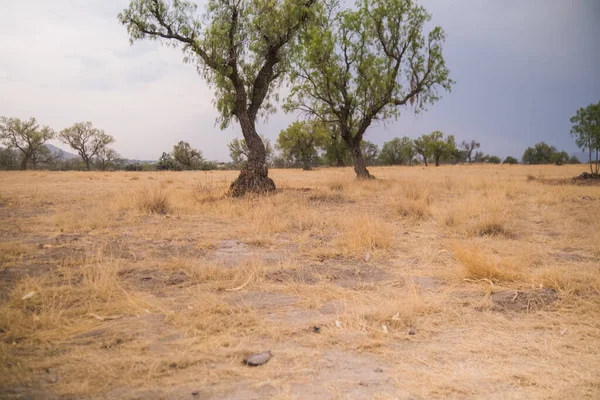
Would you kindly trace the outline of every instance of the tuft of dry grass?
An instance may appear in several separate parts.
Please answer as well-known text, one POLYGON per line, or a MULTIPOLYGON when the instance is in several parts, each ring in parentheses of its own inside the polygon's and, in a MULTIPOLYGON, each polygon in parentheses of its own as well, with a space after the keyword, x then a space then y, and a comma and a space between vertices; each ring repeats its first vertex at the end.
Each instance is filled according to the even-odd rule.
POLYGON ((482 250, 480 246, 463 243, 453 243, 450 247, 452 254, 458 262, 460 275, 465 279, 474 280, 488 280, 494 282, 507 282, 516 281, 523 278, 523 267, 516 264, 505 258, 500 260, 495 256, 482 250))
POLYGON ((173 208, 171 202, 169 192, 157 186, 153 186, 149 187, 146 187, 137 191, 132 195, 135 208, 142 213, 153 214, 159 214, 164 215, 172 212, 173 208))

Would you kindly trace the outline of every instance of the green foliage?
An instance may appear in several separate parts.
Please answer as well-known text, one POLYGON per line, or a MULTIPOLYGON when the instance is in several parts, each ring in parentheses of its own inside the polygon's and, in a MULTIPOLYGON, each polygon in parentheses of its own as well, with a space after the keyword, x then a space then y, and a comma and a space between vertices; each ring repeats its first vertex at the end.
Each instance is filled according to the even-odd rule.
POLYGON ((495 164, 499 164, 503 161, 500 158, 494 155, 487 155, 486 158, 486 162, 488 163, 495 164))
POLYGON ((45 156, 44 150, 49 150, 43 145, 49 140, 55 137, 55 132, 47 126, 40 127, 35 118, 24 121, 17 118, 0 117, 0 143, 2 143, 10 149, 17 150, 21 153, 20 161, 21 165, 21 169, 25 170, 29 161, 33 158, 45 156))
POLYGON ((171 154, 175 162, 179 164, 180 168, 187 170, 200 169, 201 166, 204 160, 201 151, 192 148, 189 143, 182 141, 181 140, 178 144, 174 145, 173 150, 171 154))
POLYGON ((473 157, 473 162, 476 163, 482 163, 486 162, 486 156, 483 152, 479 151, 476 151, 474 156, 473 157))
MULTIPOLYGON (((441 27, 435 27, 427 34, 423 33, 425 26, 430 20, 430 16, 423 7, 418 6, 411 0, 362 0, 355 7, 341 10, 336 7, 322 9, 318 19, 308 27, 300 42, 295 55, 291 94, 286 104, 286 110, 298 110, 334 124, 339 128, 340 135, 354 155, 366 131, 373 121, 400 117, 400 106, 412 105, 417 113, 439 99, 439 89, 449 90, 453 84, 442 55, 442 44, 446 37, 441 27)), ((355 171, 368 174, 368 170, 357 170, 355 164, 355 171)))
POLYGON ((456 149, 456 145, 454 136, 450 135, 445 138, 443 132, 436 130, 429 135, 425 135, 424 142, 427 148, 427 152, 435 161, 436 166, 439 166, 441 161, 446 160, 450 160, 456 149))
POLYGON ((163 171, 181 171, 181 166, 176 161, 170 153, 163 152, 156 166, 156 170, 163 171))
POLYGON ((115 150, 104 147, 98 153, 94 159, 94 166, 98 169, 104 171, 110 169, 117 169, 121 161, 120 156, 115 150))
POLYGON ((518 160, 516 158, 509 156, 508 157, 507 156, 503 162, 505 164, 518 164, 518 160))
POLYGON ((589 159, 591 173, 596 175, 600 173, 600 161, 599 157, 600 147, 600 101, 596 104, 591 104, 584 108, 580 108, 575 115, 570 120, 573 125, 571 129, 571 135, 576 138, 576 142, 579 148, 585 151, 587 150, 589 159), (595 158, 592 156, 595 152, 595 158))
MULTIPOLYGON (((234 168, 245 168, 248 158, 250 151, 246 142, 243 138, 241 139, 235 138, 228 145, 230 156, 234 165, 237 166, 234 168)), ((259 135, 265 146, 265 152, 267 165, 271 164, 273 160, 273 154, 274 152, 270 140, 262 135, 259 135)))
POLYGON ((521 161, 525 164, 554 164, 561 165, 567 163, 569 159, 568 154, 564 151, 560 152, 553 146, 551 146, 543 142, 539 142, 533 147, 526 148, 521 161))
POLYGON ((93 127, 92 122, 85 122, 75 123, 72 127, 62 130, 58 136, 63 143, 67 144, 79 154, 85 164, 87 169, 91 170, 93 158, 110 144, 115 142, 115 139, 101 130, 93 127))
POLYGON ((277 148, 281 151, 284 158, 291 159, 303 165, 303 169, 307 170, 311 169, 311 165, 318 156, 318 150, 327 140, 329 132, 325 126, 321 123, 313 120, 313 121, 294 122, 287 128, 281 131, 277 140, 277 148))
POLYGON ((416 153, 422 157, 425 166, 428 166, 428 161, 431 156, 430 150, 429 141, 430 140, 429 135, 422 135, 421 137, 414 140, 413 145, 416 153))
POLYGON ((571 164, 580 164, 581 162, 578 157, 577 157, 573 155, 573 156, 570 157, 568 163, 571 164))
POLYGON ((20 165, 20 161, 19 159, 20 155, 18 151, 14 149, 10 148, 0 148, 0 169, 5 170, 14 170, 18 169, 20 165))
POLYGON ((362 140, 360 144, 361 149, 364 159, 366 165, 371 166, 376 165, 379 155, 379 149, 377 145, 369 141, 362 140))
POLYGON ((379 158, 379 163, 383 165, 412 165, 414 159, 417 154, 413 145, 413 141, 408 137, 395 138, 388 142, 384 143, 379 158))
POLYGON ((326 164, 340 167, 345 166, 349 161, 351 164, 350 154, 348 150, 348 146, 342 138, 339 132, 339 128, 333 124, 327 124, 327 128, 329 132, 327 139, 322 146, 322 150, 324 151, 323 158, 326 164))
POLYGON ((289 66, 289 48, 296 34, 310 14, 314 1, 292 0, 281 1, 269 0, 209 0, 204 14, 201 18, 197 12, 197 6, 194 2, 183 0, 132 0, 128 8, 119 13, 119 21, 126 26, 132 43, 144 39, 163 41, 170 46, 182 46, 185 62, 195 65, 198 71, 215 90, 216 106, 220 114, 221 127, 225 128, 242 112, 249 112, 252 122, 259 112, 266 114, 272 112, 277 90, 289 66), (244 110, 240 109, 238 99, 244 103, 244 110))

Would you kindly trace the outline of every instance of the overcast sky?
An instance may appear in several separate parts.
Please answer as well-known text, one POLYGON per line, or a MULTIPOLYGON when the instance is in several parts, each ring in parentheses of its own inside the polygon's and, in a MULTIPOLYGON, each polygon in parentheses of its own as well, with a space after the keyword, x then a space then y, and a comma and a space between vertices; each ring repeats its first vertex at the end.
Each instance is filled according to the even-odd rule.
MULTIPOLYGON (((204 151, 206 158, 227 161, 229 157, 226 145, 235 137, 242 137, 238 125, 221 132, 215 124, 216 111, 212 104, 213 94, 192 66, 183 64, 180 50, 162 47, 157 42, 139 42, 130 47, 126 29, 117 22, 116 14, 128 5, 128 0, 0 0, 0 115, 23 118, 33 117, 58 131, 79 121, 90 121, 116 138, 115 149, 126 158, 156 159, 181 139, 204 151)), ((380 145, 396 136, 416 137, 436 129, 455 135, 458 141, 473 138, 481 141, 482 151, 504 157, 508 155, 520 157, 526 147, 542 140, 570 153, 578 150, 569 134, 571 117, 578 108, 600 100, 600 0, 423 0, 422 4, 433 14, 433 23, 444 28, 448 37, 443 51, 453 79, 457 82, 451 93, 444 94, 443 99, 418 116, 405 112, 397 122, 371 127, 365 138, 380 145)), ((258 126, 258 131, 274 141, 279 131, 299 117, 280 112, 258 126)))

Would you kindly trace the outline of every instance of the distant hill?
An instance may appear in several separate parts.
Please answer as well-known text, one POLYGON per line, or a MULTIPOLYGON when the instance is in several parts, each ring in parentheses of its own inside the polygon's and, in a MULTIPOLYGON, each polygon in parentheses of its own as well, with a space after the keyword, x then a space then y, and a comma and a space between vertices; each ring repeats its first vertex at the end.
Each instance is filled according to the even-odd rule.
POLYGON ((45 146, 54 154, 59 154, 63 157, 62 158, 66 160, 75 158, 79 158, 79 156, 72 153, 70 153, 59 148, 51 144, 46 144, 45 146))

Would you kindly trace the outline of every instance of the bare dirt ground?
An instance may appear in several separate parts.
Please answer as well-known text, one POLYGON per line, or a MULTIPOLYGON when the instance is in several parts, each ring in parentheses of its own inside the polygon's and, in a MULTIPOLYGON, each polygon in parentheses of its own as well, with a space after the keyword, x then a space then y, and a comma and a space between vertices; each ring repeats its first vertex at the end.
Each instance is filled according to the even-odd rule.
POLYGON ((586 166, 450 166, 437 168, 408 167, 372 168, 377 181, 355 182, 351 169, 324 169, 313 171, 271 170, 280 191, 263 198, 231 199, 221 197, 236 172, 124 173, 34 172, 0 173, 0 399, 420 399, 443 398, 519 399, 524 398, 571 399, 600 398, 600 186, 548 185, 543 180, 578 176, 586 166), (272 350, 273 358, 261 367, 247 367, 241 361, 250 353, 272 350))

